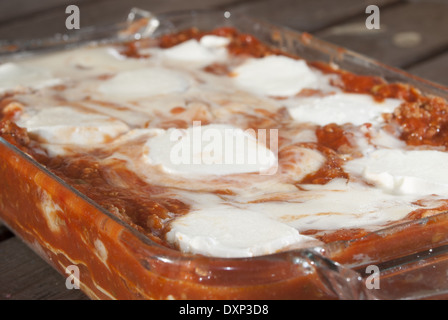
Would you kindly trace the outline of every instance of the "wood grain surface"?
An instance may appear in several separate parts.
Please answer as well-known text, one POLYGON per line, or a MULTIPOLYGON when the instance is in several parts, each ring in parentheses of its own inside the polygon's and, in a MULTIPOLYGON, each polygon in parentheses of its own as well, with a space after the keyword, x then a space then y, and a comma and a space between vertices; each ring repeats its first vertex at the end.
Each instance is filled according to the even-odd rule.
POLYGON ((37 258, 36 254, 32 251, 17 238, 15 237, 0 242, 0 275, 0 299, 29 300, 56 300, 60 300, 73 299, 78 300, 87 298, 80 290, 74 289, 68 290, 65 285, 65 278, 53 270, 44 260, 37 258))

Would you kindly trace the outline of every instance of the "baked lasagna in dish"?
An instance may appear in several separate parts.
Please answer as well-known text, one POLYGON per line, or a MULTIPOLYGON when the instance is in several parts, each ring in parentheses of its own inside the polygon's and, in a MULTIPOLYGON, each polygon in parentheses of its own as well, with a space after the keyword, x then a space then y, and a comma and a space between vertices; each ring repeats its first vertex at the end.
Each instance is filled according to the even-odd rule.
MULTIPOLYGON (((225 26, 208 32, 191 29, 159 37, 126 43, 82 47, 0 63, 0 134, 70 185, 111 213, 158 243, 183 252, 216 257, 252 257, 300 248, 312 247, 341 240, 352 240, 386 227, 446 211, 448 207, 448 104, 443 98, 424 95, 410 85, 389 83, 378 77, 358 75, 339 69, 337 65, 308 61, 265 45, 254 37, 225 26)), ((46 215, 50 228, 62 228, 55 214, 46 215)), ((42 207, 51 206, 50 195, 42 194, 42 207)))

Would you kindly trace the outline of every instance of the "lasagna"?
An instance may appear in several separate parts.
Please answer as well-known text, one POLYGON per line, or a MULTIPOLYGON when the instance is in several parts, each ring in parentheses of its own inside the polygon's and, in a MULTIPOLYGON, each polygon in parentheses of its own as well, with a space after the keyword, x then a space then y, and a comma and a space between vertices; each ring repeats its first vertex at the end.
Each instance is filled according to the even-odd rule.
POLYGON ((216 257, 252 257, 339 241, 356 239, 382 228, 447 211, 448 205, 448 138, 448 104, 443 98, 425 95, 407 84, 387 83, 383 78, 355 74, 339 69, 337 65, 306 60, 267 46, 254 37, 224 26, 208 32, 191 29, 153 39, 144 39, 127 43, 87 46, 11 60, 0 64, 0 135, 24 151, 52 172, 121 220, 161 245, 188 253, 216 257))

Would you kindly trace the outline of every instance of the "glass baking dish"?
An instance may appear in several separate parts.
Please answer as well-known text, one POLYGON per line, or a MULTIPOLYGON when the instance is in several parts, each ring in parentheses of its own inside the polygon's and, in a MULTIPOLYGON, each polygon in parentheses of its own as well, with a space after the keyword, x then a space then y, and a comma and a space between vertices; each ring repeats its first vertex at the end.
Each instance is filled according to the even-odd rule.
MULTIPOLYGON (((67 266, 78 266, 80 287, 91 299, 379 299, 438 298, 448 293, 446 269, 448 238, 448 215, 443 213, 422 219, 400 223, 351 241, 340 241, 313 248, 296 250, 252 258, 214 258, 182 253, 157 244, 101 207, 47 170, 29 156, 0 137, 0 219, 38 254, 62 274, 68 277, 67 266), (381 285, 374 287, 372 281, 378 279, 381 285)), ((121 42, 148 37, 155 37, 193 27, 203 30, 224 26, 234 27, 242 32, 251 34, 271 46, 310 60, 337 64, 343 69, 356 73, 383 77, 390 82, 405 82, 428 94, 448 98, 448 89, 377 62, 350 51, 317 39, 306 33, 301 33, 243 16, 234 15, 228 12, 177 12, 155 16, 145 11, 133 8, 127 22, 115 24, 101 29, 89 28, 70 36, 36 40, 25 43, 11 43, 0 48, 0 61, 53 50, 60 50, 89 43, 121 42)))

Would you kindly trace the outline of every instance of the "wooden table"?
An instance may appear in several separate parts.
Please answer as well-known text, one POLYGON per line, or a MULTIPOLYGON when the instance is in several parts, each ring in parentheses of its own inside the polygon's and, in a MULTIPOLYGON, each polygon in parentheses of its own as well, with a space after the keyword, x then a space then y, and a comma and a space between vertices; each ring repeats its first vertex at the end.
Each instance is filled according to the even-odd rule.
MULTIPOLYGON (((353 50, 432 81, 448 86, 448 0, 373 0, 369 1, 351 0, 211 0, 204 1, 198 0, 69 0, 16 0, 0 2, 0 40, 13 40, 49 36, 56 33, 65 33, 66 5, 75 4, 81 9, 81 28, 96 24, 104 24, 124 20, 132 7, 138 7, 157 13, 175 10, 210 8, 244 13, 258 17, 279 25, 284 25, 300 31, 306 31, 323 39, 353 50), (366 6, 375 3, 380 9, 380 30, 368 30, 364 24, 368 16, 365 12, 366 6)), ((65 278, 56 272, 27 247, 4 226, 0 226, 0 299, 88 299, 80 290, 67 290, 65 284, 65 278)))

